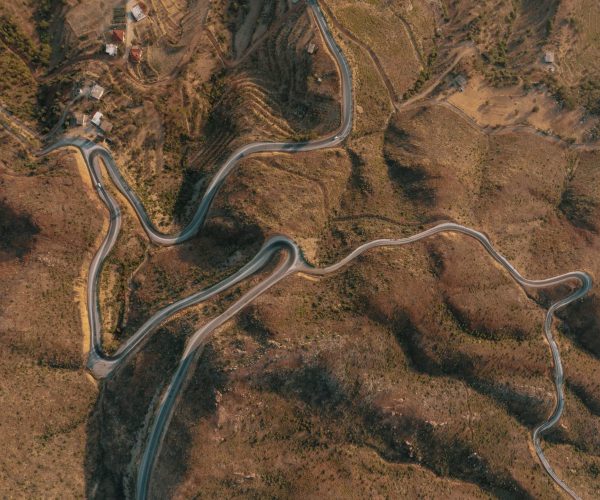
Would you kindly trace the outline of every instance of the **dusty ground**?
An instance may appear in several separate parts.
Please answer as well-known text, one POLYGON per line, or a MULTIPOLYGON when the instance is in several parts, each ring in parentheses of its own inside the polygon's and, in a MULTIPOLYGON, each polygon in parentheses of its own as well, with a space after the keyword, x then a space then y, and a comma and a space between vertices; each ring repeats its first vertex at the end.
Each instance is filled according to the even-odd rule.
POLYGON ((566 110, 558 103, 548 91, 542 90, 523 91, 521 87, 512 87, 500 89, 491 88, 480 78, 475 77, 469 81, 462 92, 451 92, 446 101, 457 108, 475 121, 480 126, 493 128, 520 125, 526 125, 541 131, 580 143, 586 140, 590 129, 590 125, 596 122, 596 118, 586 118, 584 111, 580 109, 566 110))
POLYGON ((76 302, 78 298, 74 287, 79 282, 79 268, 89 263, 102 222, 98 205, 90 190, 82 180, 72 157, 62 155, 43 165, 37 165, 33 175, 11 168, 24 166, 0 162, 0 183, 2 194, 0 205, 0 230, 3 236, 0 251, 0 339, 2 381, 0 391, 2 403, 0 441, 4 451, 0 465, 0 482, 2 491, 9 497, 40 496, 81 497, 85 490, 86 479, 85 470, 87 418, 99 391, 85 375, 82 345, 82 325, 76 302))
MULTIPOLYGON (((112 350, 158 308, 224 278, 253 256, 267 236, 281 232, 297 240, 309 262, 321 266, 339 259, 360 243, 376 238, 409 235, 439 220, 454 220, 482 230, 525 276, 538 278, 582 268, 597 277, 599 185, 593 104, 596 80, 594 6, 585 1, 541 2, 351 2, 331 0, 326 4, 337 24, 332 29, 352 66, 355 95, 354 130, 342 148, 299 155, 261 155, 243 160, 216 199, 202 234, 176 249, 150 246, 133 215, 126 212, 122 235, 103 272, 101 301, 107 349, 112 350), (553 74, 541 61, 542 51, 552 47, 558 57, 553 74), (434 84, 463 49, 466 55, 446 77, 434 84), (456 87, 458 74, 468 77, 462 93, 456 87), (426 100, 418 100, 420 92, 434 85, 426 100)), ((530 443, 531 430, 552 410, 551 359, 541 331, 547 302, 569 292, 564 288, 538 293, 520 290, 475 243, 457 236, 441 236, 413 247, 371 252, 337 275, 320 281, 295 277, 284 281, 219 331, 207 348, 177 408, 152 486, 152 497, 295 497, 560 498, 538 463, 530 443)), ((149 413, 191 332, 248 290, 249 282, 200 308, 183 313, 162 327, 145 349, 112 380, 96 389, 82 374, 81 278, 104 225, 102 211, 71 157, 60 155, 41 165, 4 133, 1 164, 0 325, 3 408, 16 408, 2 415, 0 438, 8 452, 0 467, 0 489, 12 496, 120 497, 130 493, 149 413)), ((185 222, 219 162, 235 147, 255 139, 306 139, 334 130, 338 123, 338 74, 303 6, 280 1, 240 2, 194 2, 185 16, 183 2, 155 0, 148 20, 134 34, 148 49, 140 67, 94 54, 105 26, 91 25, 86 40, 68 35, 68 50, 80 55, 43 78, 27 57, 13 54, 54 104, 66 102, 71 80, 86 74, 109 89, 101 102, 80 101, 75 110, 102 110, 116 125, 108 139, 118 163, 162 230, 174 230, 185 222), (305 51, 311 41, 319 46, 312 58, 305 51), (208 31, 196 29, 204 14, 208 31)), ((556 471, 585 499, 600 495, 599 297, 595 293, 561 313, 555 331, 564 358, 568 406, 561 424, 543 444, 556 471)), ((67 5, 62 17, 86 30, 85 8, 67 5)), ((5 9, 23 27, 31 20, 20 11, 5 9)), ((22 93, 12 78, 4 81, 9 92, 22 93)), ((38 91, 17 98, 33 104, 38 91)), ((105 2, 101 16, 110 17, 112 2, 105 2)), ((41 129, 33 108, 34 114, 22 117, 41 129)), ((36 42, 32 27, 21 30, 36 42)))

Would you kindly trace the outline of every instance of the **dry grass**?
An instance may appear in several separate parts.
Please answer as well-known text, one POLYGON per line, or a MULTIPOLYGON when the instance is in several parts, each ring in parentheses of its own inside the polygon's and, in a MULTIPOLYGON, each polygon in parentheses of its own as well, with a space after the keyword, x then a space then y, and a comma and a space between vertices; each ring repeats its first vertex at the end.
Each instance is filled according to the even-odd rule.
MULTIPOLYGON (((367 496, 480 498, 494 496, 558 498, 558 492, 538 464, 530 444, 530 432, 552 409, 551 361, 541 330, 547 302, 569 292, 566 287, 537 294, 522 292, 477 244, 457 236, 443 236, 409 248, 374 250, 337 275, 323 280, 288 278, 219 331, 206 350, 175 415, 156 473, 152 495, 330 497, 367 496)), ((597 276, 598 156, 521 130, 482 130, 447 107, 430 103, 391 115, 388 92, 366 51, 339 35, 353 70, 356 127, 344 148, 298 155, 261 155, 243 160, 219 194, 201 236, 175 248, 151 248, 144 261, 145 239, 131 213, 106 268, 102 283, 106 329, 122 341, 158 308, 224 278, 253 256, 267 236, 282 232, 295 238, 311 262, 320 265, 335 261, 365 240, 411 234, 439 219, 452 219, 485 231, 497 247, 528 277, 544 277, 580 267, 597 276)), ((169 321, 115 378, 105 384, 85 428, 94 395, 81 372, 80 320, 72 288, 101 231, 98 204, 83 197, 71 159, 38 167, 7 137, 2 138, 11 154, 2 160, 4 170, 16 160, 18 173, 37 172, 32 178, 2 172, 8 217, 16 237, 0 249, 2 281, 7 287, 0 300, 4 408, 18 408, 6 417, 15 436, 27 436, 25 446, 6 432, 0 438, 8 451, 0 469, 2 489, 12 495, 124 496, 130 493, 146 417, 193 329, 220 312, 264 275, 169 321)), ((337 74, 322 44, 311 59, 305 47, 316 35, 306 13, 298 11, 277 26, 278 16, 256 17, 268 2, 228 14, 228 2, 214 2, 209 23, 226 34, 218 40, 228 68, 220 73, 215 50, 198 39, 198 56, 186 60, 177 48, 168 61, 156 56, 163 74, 182 64, 174 80, 147 87, 116 66, 93 63, 110 92, 100 106, 116 124, 113 149, 118 162, 162 229, 172 230, 188 216, 216 165, 234 146, 259 138, 296 138, 327 133, 338 125, 337 74)), ((600 391, 597 380, 600 301, 595 293, 561 313, 555 333, 563 351, 567 382, 567 409, 562 426, 549 436, 545 445, 552 464, 582 496, 597 497, 600 391)), ((434 44, 432 29, 437 13, 418 3, 330 2, 335 15, 378 54, 399 94, 411 87, 434 44)), ((496 57, 513 3, 461 1, 446 5, 447 22, 440 25, 447 50, 465 40, 464 27, 480 15, 472 35, 477 48, 496 57)), ((526 1, 511 22, 505 67, 523 81, 541 76, 537 60, 548 14, 526 1), (517 42, 526 29, 530 20, 532 41, 517 42)), ((450 99, 480 121, 512 123, 506 97, 482 83, 498 77, 487 63, 461 67, 477 74, 478 87, 450 99), (490 100, 489 111, 478 108, 481 100, 490 100)), ((165 27, 185 22, 177 3, 155 0, 156 18, 165 27)), ((540 123, 573 122, 544 95, 540 123)))
POLYGON ((422 67, 420 56, 420 47, 415 48, 407 30, 400 19, 395 16, 393 10, 363 2, 332 2, 332 8, 339 21, 359 39, 373 50, 378 56, 398 95, 400 95, 411 86, 422 67))
POLYGON ((600 7, 597 2, 589 0, 581 0, 577 1, 567 1, 562 5, 556 18, 567 21, 566 26, 561 26, 553 38, 553 42, 558 46, 561 70, 560 76, 569 85, 575 85, 587 78, 592 79, 600 73, 600 66, 598 62, 597 53, 600 46, 600 7))
MULTIPOLYGON (((177 495, 188 496, 205 490, 236 495, 262 494, 339 496, 354 490, 363 494, 402 495, 416 490, 425 495, 440 495, 451 481, 467 495, 501 494, 558 497, 556 490, 537 463, 529 444, 531 429, 552 410, 551 360, 541 330, 547 296, 533 297, 522 292, 475 243, 456 237, 442 237, 412 248, 372 252, 336 277, 314 283, 293 278, 270 292, 216 338, 195 379, 198 386, 184 396, 175 429, 185 428, 195 439, 187 447, 170 434, 187 460, 176 469, 182 474, 177 495), (188 407, 196 399, 192 391, 207 389, 213 381, 209 406, 197 419, 188 407), (201 458, 213 448, 223 467, 201 458)), ((380 236, 398 236, 416 229, 375 219, 345 218, 346 211, 382 214, 413 220, 455 219, 486 231, 497 245, 527 276, 546 276, 580 266, 595 273, 588 263, 596 245, 557 212, 573 153, 536 135, 507 133, 487 136, 441 106, 404 112, 390 122, 382 144, 377 134, 352 140, 355 166, 364 162, 374 168, 363 170, 372 194, 349 181, 318 244, 318 261, 337 259, 359 243, 380 236), (374 158, 379 146, 383 160, 374 158)), ((563 427, 549 438, 551 450, 559 442, 580 449, 566 474, 581 493, 594 497, 593 475, 597 443, 593 436, 598 386, 589 375, 597 368, 597 359, 586 352, 572 332, 567 338, 556 332, 566 354, 564 364, 581 401, 570 396, 563 427)), ((268 200, 274 195, 262 187, 251 192, 262 212, 244 209, 249 216, 277 222, 276 229, 303 238, 320 219, 307 216, 299 228, 297 219, 273 218, 268 200)), ((242 186, 263 186, 262 167, 245 170, 242 186)), ((158 484, 173 472, 175 454, 167 453, 159 463, 158 484)), ((232 187, 223 193, 228 201, 246 198, 232 187)), ((295 198, 280 197, 278 207, 295 198)))
MULTIPOLYGON (((82 266, 90 261, 96 236, 101 228, 101 221, 97 216, 99 205, 86 196, 73 158, 62 154, 29 175, 13 174, 4 170, 0 174, 4 203, 20 217, 28 217, 30 227, 35 228, 28 244, 24 246, 22 226, 15 240, 10 232, 4 233, 5 243, 18 245, 16 254, 2 255, 0 266, 2 289, 0 293, 1 370, 2 418, 3 425, 0 441, 4 451, 0 467, 1 490, 10 497, 64 496, 81 497, 85 489, 86 423, 88 414, 97 392, 84 375, 81 345, 81 319, 78 313, 73 285, 82 266)), ((16 217, 7 221, 9 229, 18 222, 16 217)))

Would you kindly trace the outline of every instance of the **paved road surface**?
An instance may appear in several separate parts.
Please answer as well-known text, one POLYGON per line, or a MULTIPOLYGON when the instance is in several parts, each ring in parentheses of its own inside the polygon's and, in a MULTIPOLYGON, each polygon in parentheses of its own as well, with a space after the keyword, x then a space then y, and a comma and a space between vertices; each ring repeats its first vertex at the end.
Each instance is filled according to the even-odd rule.
POLYGON ((342 118, 340 127, 334 134, 314 141, 287 143, 258 142, 249 144, 238 149, 229 157, 214 176, 190 222, 179 234, 171 235, 164 234, 156 229, 146 212, 141 202, 122 176, 110 153, 102 146, 80 137, 63 137, 41 153, 45 154, 62 147, 75 147, 81 152, 100 197, 110 212, 110 228, 91 264, 88 281, 87 298, 91 336, 90 354, 87 365, 96 378, 106 378, 131 354, 137 351, 152 332, 168 317, 186 307, 196 304, 233 285, 257 270, 256 265, 251 263, 248 268, 240 271, 217 285, 162 309, 153 316, 110 358, 102 352, 101 331, 97 284, 102 265, 115 243, 121 227, 121 215, 118 203, 102 186, 101 159, 115 185, 133 207, 143 227, 151 241, 160 245, 172 245, 184 242, 197 234, 203 225, 214 198, 229 175, 243 157, 260 152, 303 152, 332 147, 341 144, 352 129, 352 91, 351 72, 348 64, 330 34, 318 6, 311 3, 315 18, 327 44, 339 67, 342 87, 342 118))
POLYGON ((115 244, 121 225, 121 214, 118 202, 103 188, 101 170, 103 164, 115 185, 133 207, 150 240, 159 245, 174 245, 185 241, 197 234, 202 227, 213 200, 227 177, 243 157, 260 152, 300 152, 332 147, 340 144, 350 133, 352 126, 352 92, 351 73, 347 62, 331 36, 318 5, 311 0, 309 4, 324 39, 336 61, 340 72, 342 88, 342 118, 340 127, 335 134, 318 140, 300 143, 280 143, 258 142, 241 147, 229 157, 214 176, 189 224, 179 234, 169 235, 159 232, 152 223, 140 201, 124 179, 109 152, 101 146, 81 138, 63 138, 42 153, 69 146, 78 148, 83 156, 99 196, 108 209, 110 216, 109 230, 91 264, 88 281, 87 302, 91 334, 89 356, 87 366, 94 376, 100 379, 108 377, 125 362, 128 357, 138 351, 157 328, 176 313, 186 308, 204 301, 228 289, 260 271, 277 256, 281 257, 278 267, 265 279, 256 285, 225 311, 198 330, 188 341, 179 365, 158 406, 139 466, 136 487, 136 499, 147 499, 152 473, 177 400, 205 344, 213 332, 274 285, 291 274, 300 273, 317 276, 324 276, 334 273, 368 250, 377 247, 411 244, 444 232, 460 233, 476 239, 496 261, 506 269, 515 281, 525 288, 541 288, 569 282, 578 281, 581 285, 571 295, 551 305, 547 312, 544 329, 554 359, 554 380, 557 400, 553 415, 534 430, 533 437, 535 448, 541 463, 552 479, 566 492, 576 498, 576 494, 556 475, 542 452, 540 436, 557 423, 564 408, 563 373, 560 355, 551 330, 553 316, 556 311, 586 294, 591 286, 591 278, 584 272, 573 272, 542 280, 526 279, 501 255, 494 248, 485 235, 473 229, 453 223, 443 223, 408 238, 375 240, 359 247, 338 263, 322 269, 314 268, 305 262, 297 245, 286 236, 277 236, 268 240, 254 258, 238 271, 222 281, 161 309, 148 319, 132 337, 122 344, 114 356, 107 356, 102 352, 100 314, 98 304, 98 281, 103 262, 115 244))

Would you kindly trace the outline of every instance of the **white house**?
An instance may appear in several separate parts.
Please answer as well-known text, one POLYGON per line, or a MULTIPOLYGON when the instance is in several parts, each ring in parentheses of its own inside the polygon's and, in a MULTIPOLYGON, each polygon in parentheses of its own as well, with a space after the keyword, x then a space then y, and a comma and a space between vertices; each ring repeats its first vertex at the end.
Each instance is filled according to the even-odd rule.
POLYGON ((97 111, 98 112, 95 112, 91 120, 92 123, 98 127, 100 128, 103 115, 101 112, 97 111))
POLYGON ((146 15, 143 10, 139 4, 136 4, 132 7, 131 12, 135 20, 139 22, 139 21, 143 20, 146 16, 146 15))
POLYGON ((118 48, 116 44, 106 44, 105 50, 108 55, 112 56, 116 56, 118 52, 118 48))
POLYGON ((99 85, 98 84, 94 84, 91 89, 90 92, 90 96, 96 100, 100 100, 103 95, 105 91, 105 89, 99 85))

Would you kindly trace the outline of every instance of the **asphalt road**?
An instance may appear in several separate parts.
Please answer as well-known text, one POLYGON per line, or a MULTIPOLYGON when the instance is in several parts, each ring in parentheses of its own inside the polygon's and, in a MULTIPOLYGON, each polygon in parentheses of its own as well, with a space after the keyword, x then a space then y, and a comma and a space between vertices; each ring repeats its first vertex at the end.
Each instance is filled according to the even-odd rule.
POLYGON ((549 278, 536 280, 523 277, 508 260, 495 249, 485 234, 471 228, 453 223, 442 223, 422 232, 406 238, 375 240, 361 245, 346 257, 335 264, 324 268, 315 268, 306 263, 296 243, 283 235, 271 239, 263 246, 258 255, 267 256, 269 261, 278 252, 285 252, 285 257, 274 272, 266 279, 255 286, 224 312, 195 332, 188 342, 178 367, 158 406, 138 472, 137 494, 139 499, 147 497, 150 475, 158 455, 178 398, 181 394, 184 384, 196 363, 202 348, 216 330, 275 284, 291 274, 299 273, 322 277, 335 273, 367 251, 379 247, 401 246, 418 242, 442 233, 459 233, 475 239, 481 244, 491 257, 499 263, 521 287, 538 289, 563 284, 572 284, 577 281, 580 286, 570 295, 552 304, 547 311, 544 326, 544 333, 551 349, 554 363, 554 379, 557 402, 552 415, 534 430, 533 437, 536 452, 541 463, 548 474, 564 491, 574 498, 579 498, 556 474, 543 453, 540 440, 541 435, 555 425, 560 418, 564 405, 564 378, 560 352, 551 332, 554 312, 586 295, 592 286, 591 278, 587 273, 576 271, 549 278))
POLYGON ((554 362, 554 380, 556 392, 556 404, 553 414, 533 431, 533 440, 540 462, 553 480, 566 492, 577 499, 576 494, 556 475, 542 452, 540 436, 557 423, 564 408, 564 378, 560 354, 552 335, 552 322, 555 311, 586 294, 591 286, 591 278, 584 272, 573 272, 542 280, 526 279, 501 255, 495 250, 487 237, 474 229, 452 223, 443 223, 408 238, 375 240, 360 246, 340 262, 325 268, 315 268, 306 263, 297 244, 285 236, 277 236, 268 240, 254 258, 234 274, 216 284, 161 309, 145 322, 135 334, 125 342, 113 356, 108 356, 102 351, 100 314, 98 300, 98 280, 103 263, 115 243, 121 227, 121 213, 118 202, 103 188, 101 170, 103 164, 114 184, 133 207, 150 240, 159 245, 174 245, 185 241, 197 234, 203 225, 212 202, 225 180, 243 157, 260 152, 300 152, 332 147, 340 144, 351 132, 353 99, 350 67, 333 39, 318 6, 312 0, 309 4, 324 39, 336 61, 340 72, 342 89, 342 120, 337 132, 322 139, 300 143, 280 143, 258 142, 241 147, 230 156, 215 174, 189 224, 179 234, 169 235, 159 232, 153 225, 142 204, 123 178, 110 153, 101 146, 82 138, 63 138, 41 153, 69 146, 78 148, 82 154, 100 198, 107 207, 110 215, 109 229, 90 266, 87 291, 87 303, 91 336, 87 367, 97 379, 107 378, 126 361, 128 357, 138 351, 158 327, 179 311, 204 301, 228 289, 260 271, 277 256, 281 257, 276 269, 265 279, 253 287, 224 312, 196 331, 188 341, 177 369, 159 402, 139 465, 136 486, 136 499, 147 499, 152 473, 177 400, 205 345, 212 333, 267 290, 290 274, 299 273, 323 277, 336 272, 363 253, 373 248, 411 244, 444 232, 460 233, 476 239, 496 261, 506 269, 516 282, 525 288, 540 288, 578 280, 580 287, 568 297, 556 302, 548 309, 544 326, 544 332, 550 346, 554 362))
POLYGON ((477 240, 485 249, 511 276, 515 281, 525 289, 530 288, 540 289, 562 284, 579 282, 580 286, 572 293, 564 298, 551 304, 547 311, 544 323, 544 334, 551 350, 554 368, 554 380, 556 399, 555 407, 550 417, 535 428, 532 435, 535 451, 543 467, 548 474, 562 490, 573 498, 580 498, 555 472, 544 454, 541 444, 541 436, 558 423, 564 408, 564 373, 560 353, 552 332, 552 326, 554 315, 558 310, 586 295, 592 287, 592 280, 590 275, 584 272, 576 271, 545 279, 535 280, 524 278, 506 258, 496 251, 486 235, 473 229, 454 223, 442 223, 414 236, 398 240, 388 239, 375 240, 359 247, 341 261, 331 266, 321 269, 303 270, 304 273, 322 276, 335 272, 369 249, 384 246, 390 246, 403 245, 416 242, 442 232, 455 232, 469 236, 477 240))
POLYGON ((156 244, 168 246, 184 242, 196 235, 203 225, 214 198, 229 175, 243 157, 262 152, 303 152, 333 147, 342 143, 352 129, 352 89, 351 72, 348 64, 333 39, 318 6, 311 2, 310 6, 324 39, 336 61, 340 72, 342 90, 341 125, 332 135, 314 141, 289 143, 281 142, 258 142, 245 145, 234 152, 219 169, 208 186, 190 222, 179 234, 169 235, 160 232, 153 224, 139 199, 122 176, 109 151, 101 145, 79 137, 63 137, 40 154, 46 154, 59 148, 72 147, 79 149, 89 170, 91 178, 100 198, 107 207, 110 215, 109 230, 91 264, 88 279, 87 298, 90 332, 90 352, 86 366, 97 379, 107 378, 128 356, 138 351, 154 330, 163 322, 178 311, 207 299, 240 281, 257 270, 257 263, 262 261, 258 255, 256 261, 215 286, 173 304, 157 312, 112 356, 105 355, 102 350, 100 314, 98 300, 98 279, 104 261, 114 246, 121 227, 121 215, 118 203, 103 187, 101 169, 103 164, 114 184, 131 205, 150 240, 156 244))

